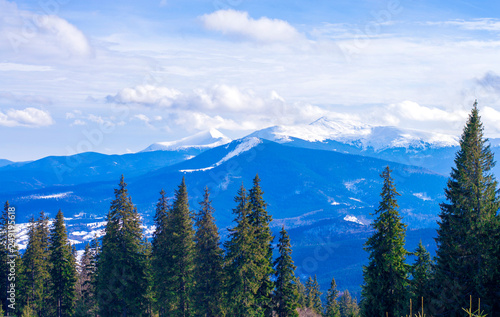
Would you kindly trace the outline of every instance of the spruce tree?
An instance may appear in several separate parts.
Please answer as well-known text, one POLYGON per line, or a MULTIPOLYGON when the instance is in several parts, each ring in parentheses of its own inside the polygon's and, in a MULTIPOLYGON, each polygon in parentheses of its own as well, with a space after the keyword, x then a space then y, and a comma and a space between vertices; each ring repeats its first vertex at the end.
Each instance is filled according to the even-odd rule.
MULTIPOLYGON (((339 302, 339 306, 340 316, 343 317, 359 317, 360 315, 360 310, 358 305, 356 299, 352 298, 348 290, 345 290, 341 296, 339 302)), ((366 316, 385 316, 385 314, 383 315, 363 315, 366 316)))
POLYGON ((55 221, 50 236, 50 261, 51 265, 50 270, 50 290, 51 306, 55 308, 55 316, 60 317, 68 317, 72 315, 75 307, 77 274, 75 260, 72 253, 72 247, 68 239, 62 211, 60 209, 56 216, 55 221))
POLYGON ((145 303, 146 309, 145 316, 154 316, 156 309, 156 301, 154 285, 154 273, 152 263, 152 245, 145 236, 144 238, 144 249, 143 251, 145 255, 145 269, 144 267, 146 284, 145 290, 146 288, 144 299, 145 297, 145 303))
POLYGON ((421 241, 413 254, 416 258, 411 268, 412 281, 410 281, 411 291, 411 296, 413 299, 413 303, 415 303, 417 307, 421 306, 417 303, 420 303, 422 298, 428 301, 432 298, 431 289, 431 285, 432 279, 433 267, 430 255, 423 245, 421 241))
POLYGON ((48 316, 52 313, 47 308, 51 307, 49 302, 50 298, 49 285, 50 285, 49 238, 49 222, 43 211, 42 211, 36 222, 32 217, 28 228, 28 244, 22 259, 23 267, 20 273, 21 284, 20 285, 20 303, 23 308, 23 312, 27 309, 40 317, 44 316, 48 316), (29 309, 25 307, 29 305, 29 309))
POLYGON ((236 226, 229 229, 229 238, 224 245, 227 251, 225 259, 225 270, 228 277, 226 288, 227 299, 226 302, 227 316, 246 317, 262 316, 262 312, 256 303, 256 294, 261 284, 260 280, 256 274, 258 267, 254 260, 253 237, 252 235, 253 231, 249 223, 248 214, 248 198, 246 190, 242 184, 234 200, 237 205, 233 212, 235 218, 236 226))
POLYGON ((441 206, 437 243, 436 284, 435 292, 437 296, 436 311, 446 316, 457 316, 462 314, 462 307, 468 307, 470 294, 475 298, 481 298, 481 307, 489 316, 495 308, 497 312, 500 308, 498 297, 499 289, 498 259, 495 255, 498 251, 498 223, 497 212, 500 206, 500 202, 497 190, 497 182, 491 171, 495 163, 493 154, 483 134, 483 129, 476 101, 472 110, 462 134, 460 141, 460 148, 455 157, 455 165, 452 169, 445 191, 446 201, 441 206))
POLYGON ((274 302, 275 312, 278 317, 298 317, 297 308, 298 295, 297 286, 295 283, 296 278, 294 272, 295 266, 291 256, 292 251, 289 237, 283 225, 280 235, 278 246, 279 256, 274 263, 276 279, 275 280, 274 302))
POLYGON ((297 300, 299 307, 304 308, 308 307, 307 306, 306 299, 307 296, 306 293, 306 289, 304 285, 301 281, 299 277, 297 277, 296 280, 297 289, 298 293, 298 298, 297 300))
POLYGON ((84 252, 82 256, 78 265, 78 279, 76 285, 77 300, 76 300, 74 317, 89 317, 93 315, 90 312, 90 307, 87 296, 91 281, 91 278, 89 270, 91 262, 91 252, 90 245, 88 242, 85 246, 84 252))
POLYGON ((169 278, 171 301, 169 316, 174 316, 185 317, 193 314, 194 269, 194 233, 192 217, 191 213, 189 209, 188 196, 184 176, 182 181, 175 193, 175 197, 167 223, 168 240, 171 246, 168 250, 167 262, 165 264, 169 278))
POLYGON ((169 232, 168 223, 168 219, 170 207, 165 191, 162 189, 160 193, 160 197, 156 207, 156 212, 154 220, 156 229, 153 234, 152 245, 152 264, 154 292, 158 312, 160 317, 166 316, 167 312, 169 311, 170 303, 169 299, 172 297, 173 289, 171 289, 170 278, 168 268, 165 264, 170 262, 170 254, 169 250, 172 246, 169 239, 170 235, 174 232, 169 232))
POLYGON ((272 316, 273 307, 272 306, 272 291, 274 287, 271 277, 274 273, 272 262, 273 250, 272 246, 273 238, 269 225, 272 220, 266 209, 267 205, 263 199, 263 192, 260 186, 260 179, 257 174, 253 181, 253 186, 249 193, 249 214, 248 212, 249 223, 252 228, 253 242, 253 252, 258 269, 255 273, 259 280, 260 285, 256 297, 257 305, 260 306, 265 316, 272 316))
POLYGON ((339 303, 337 301, 338 295, 339 297, 339 292, 337 289, 336 282, 334 278, 332 278, 331 284, 327 294, 327 301, 325 311, 323 315, 325 317, 340 317, 339 303))
POLYGON ((399 194, 396 190, 393 180, 390 175, 391 171, 388 165, 381 175, 384 182, 381 194, 382 199, 376 212, 377 217, 372 224, 375 233, 365 242, 365 250, 370 252, 368 266, 363 267, 364 283, 362 290, 363 299, 362 303, 363 315, 368 316, 385 316, 387 312, 389 316, 400 316, 404 314, 403 306, 406 302, 409 267, 405 262, 408 251, 404 250, 406 226, 401 222, 402 218, 399 214, 396 198, 399 194))
POLYGON ((322 306, 321 297, 322 293, 320 292, 320 288, 318 283, 317 281, 317 277, 315 274, 314 279, 313 279, 310 275, 306 283, 306 303, 307 307, 312 309, 312 310, 318 314, 321 314, 323 310, 322 306))
POLYGON ((107 223, 102 241, 102 250, 99 255, 98 270, 98 300, 101 317, 114 316, 140 316, 146 311, 145 298, 147 287, 146 283, 144 242, 140 219, 136 208, 133 204, 126 188, 126 184, 122 175, 118 188, 115 192, 115 198, 111 203, 110 211, 107 216, 107 223))
POLYGON ((196 316, 214 317, 222 315, 223 303, 223 283, 224 279, 223 272, 223 251, 220 247, 220 239, 217 227, 213 216, 214 210, 211 203, 209 190, 205 187, 204 197, 202 202, 200 202, 201 207, 196 217, 195 252, 195 269, 194 274, 196 283, 194 296, 196 316))

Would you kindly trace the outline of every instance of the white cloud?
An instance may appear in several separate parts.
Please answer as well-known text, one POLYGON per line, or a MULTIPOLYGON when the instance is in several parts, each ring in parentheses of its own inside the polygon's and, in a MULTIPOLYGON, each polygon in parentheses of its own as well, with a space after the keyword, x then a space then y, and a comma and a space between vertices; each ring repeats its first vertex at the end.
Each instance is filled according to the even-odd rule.
POLYGON ((78 119, 74 120, 71 124, 71 126, 81 126, 86 125, 86 122, 82 120, 78 119))
POLYGON ((178 90, 172 89, 164 87, 160 87, 151 85, 142 85, 132 88, 126 88, 121 91, 115 96, 108 96, 107 99, 108 102, 120 103, 128 104, 126 103, 134 103, 146 105, 153 105, 165 107, 171 107, 173 103, 181 94, 178 90))
POLYGON ((29 127, 41 127, 53 125, 54 121, 50 115, 49 112, 35 108, 29 107, 27 109, 21 110, 10 109, 5 112, 0 111, 0 125, 10 127, 20 126, 29 127))
POLYGON ((85 34, 74 25, 66 20, 55 15, 40 14, 42 10, 38 13, 25 10, 20 10, 15 3, 11 3, 7 1, 0 0, 0 45, 17 53, 21 52, 33 56, 45 55, 60 56, 72 56, 87 57, 92 55, 93 51, 91 44, 85 34))
POLYGON ((247 111, 251 110, 253 112, 261 110, 264 106, 264 102, 261 98, 257 97, 252 90, 243 91, 236 87, 224 85, 216 85, 208 89, 197 89, 192 95, 187 97, 186 100, 189 104, 198 108, 209 110, 218 109, 233 112, 247 111))
POLYGON ((142 114, 138 114, 133 117, 135 118, 146 123, 149 123, 150 121, 150 120, 146 115, 142 114))
POLYGON ((57 16, 51 15, 46 15, 38 18, 40 22, 39 27, 55 36, 57 43, 69 51, 72 55, 85 56, 89 56, 92 54, 92 50, 89 41, 82 31, 67 21, 57 16))
POLYGON ((0 63, 0 71, 21 71, 30 72, 35 71, 40 72, 51 71, 53 67, 47 66, 33 65, 14 63, 0 63))
POLYGON ((277 19, 270 19, 266 17, 262 17, 259 19, 254 19, 250 18, 247 12, 245 12, 230 9, 226 10, 221 10, 208 14, 203 15, 201 19, 206 29, 220 32, 227 35, 239 36, 248 39, 266 43, 277 42, 288 42, 297 40, 303 38, 303 35, 298 32, 295 28, 285 21, 277 19))
POLYGON ((437 108, 431 107, 422 106, 415 102, 411 101, 404 101, 397 104, 393 104, 388 107, 387 112, 397 116, 402 119, 417 121, 460 121, 464 117, 462 113, 451 113, 437 108))
POLYGON ((480 31, 496 31, 496 32, 500 31, 500 20, 491 18, 479 18, 481 19, 465 20, 461 19, 455 20, 436 22, 428 22, 425 24, 430 25, 455 26, 459 27, 459 28, 467 30, 480 31))

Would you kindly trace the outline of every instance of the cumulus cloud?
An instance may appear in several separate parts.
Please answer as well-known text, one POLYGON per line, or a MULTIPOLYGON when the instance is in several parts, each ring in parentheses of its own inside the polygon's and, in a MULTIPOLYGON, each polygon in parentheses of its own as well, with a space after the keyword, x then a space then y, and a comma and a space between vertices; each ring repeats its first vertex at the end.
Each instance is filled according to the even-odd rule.
POLYGON ((200 88, 184 93, 172 88, 155 86, 139 86, 131 88, 125 88, 115 95, 106 97, 107 102, 114 103, 120 103, 146 107, 153 111, 163 111, 164 118, 158 114, 154 116, 148 116, 142 113, 133 115, 132 119, 142 121, 147 125, 157 127, 167 121, 169 126, 176 125, 185 129, 194 130, 213 128, 219 128, 231 130, 249 130, 258 129, 272 125, 303 123, 309 123, 326 114, 325 110, 320 107, 301 102, 289 103, 274 90, 267 93, 258 93, 250 89, 240 89, 239 87, 220 84, 205 88, 200 88))
POLYGON ((0 125, 10 127, 20 126, 29 127, 41 127, 53 125, 54 121, 49 112, 36 108, 28 107, 28 108, 21 110, 10 109, 5 112, 0 111, 0 125))
POLYGON ((54 15, 41 14, 19 9, 16 4, 4 0, 0 0, 0 42, 9 46, 17 52, 21 51, 28 52, 35 55, 41 54, 78 56, 87 57, 92 55, 92 47, 88 39, 82 31, 66 20, 54 15))
POLYGON ((54 15, 47 15, 39 17, 39 26, 41 30, 46 31, 51 35, 55 36, 57 43, 69 51, 72 55, 87 56, 91 55, 92 51, 90 43, 84 33, 66 20, 54 15))
POLYGON ((277 19, 270 19, 266 17, 262 17, 259 19, 254 19, 250 18, 247 12, 245 12, 230 9, 226 10, 221 10, 199 17, 203 23, 205 28, 209 30, 221 32, 222 34, 236 36, 260 42, 268 43, 277 42, 290 42, 304 37, 295 28, 285 21, 277 19))
POLYGON ((107 96, 107 102, 126 104, 134 103, 138 104, 159 106, 166 107, 171 107, 173 104, 181 95, 179 91, 165 87, 161 87, 150 85, 142 85, 132 88, 126 88, 124 89, 114 96, 107 96))
POLYGON ((391 113, 402 119, 417 121, 457 121, 463 119, 463 114, 459 113, 451 113, 434 107, 430 107, 422 106, 415 102, 411 101, 404 101, 397 104, 393 104, 387 107, 388 113, 391 113))

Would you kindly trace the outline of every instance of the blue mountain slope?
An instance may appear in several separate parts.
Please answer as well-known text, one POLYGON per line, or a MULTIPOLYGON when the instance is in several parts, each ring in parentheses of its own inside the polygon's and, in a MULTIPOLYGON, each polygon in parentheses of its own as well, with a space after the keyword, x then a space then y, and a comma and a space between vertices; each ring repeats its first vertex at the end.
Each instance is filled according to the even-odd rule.
POLYGON ((0 159, 0 167, 6 166, 11 164, 13 163, 15 163, 9 160, 4 159, 0 159))
MULTIPOLYGON (((224 240, 227 236, 227 228, 233 226, 234 197, 241 183, 250 189, 254 175, 259 174, 269 213, 273 216, 272 230, 276 235, 283 224, 287 227, 292 241, 294 259, 301 277, 317 274, 320 284, 326 287, 334 275, 341 290, 348 288, 356 293, 362 280, 362 267, 366 262, 367 254, 363 249, 363 244, 370 232, 369 223, 380 199, 379 195, 382 184, 379 175, 386 165, 391 165, 397 188, 401 195, 398 199, 404 222, 410 225, 407 243, 409 250, 413 250, 421 238, 432 251, 435 229, 417 229, 435 226, 446 178, 436 173, 417 167, 390 162, 379 159, 328 151, 293 147, 258 139, 244 139, 203 152, 193 159, 151 170, 147 169, 161 165, 160 156, 156 165, 145 162, 143 153, 133 154, 126 158, 127 168, 113 170, 113 174, 107 175, 111 180, 91 181, 94 177, 85 176, 85 171, 75 173, 72 177, 76 182, 80 176, 81 184, 44 184, 37 189, 6 193, 4 186, 0 196, 0 201, 9 200, 17 209, 19 223, 26 222, 31 215, 37 215, 42 209, 53 217, 60 208, 67 218, 76 218, 67 222, 72 241, 92 238, 104 224, 97 225, 107 213, 119 179, 119 174, 124 173, 133 202, 143 216, 144 223, 151 227, 156 203, 162 188, 172 197, 182 177, 186 177, 191 209, 197 210, 205 185, 211 189, 216 219, 224 240)), ((45 165, 38 161, 39 166, 31 166, 32 178, 41 178, 37 174, 45 165)), ((92 161, 92 165, 99 161, 98 157, 91 153, 92 161)), ((78 249, 84 244, 77 244, 78 249)))
MULTIPOLYGON (((379 200, 379 192, 382 184, 379 175, 385 166, 391 165, 398 190, 402 195, 399 199, 404 220, 413 227, 423 227, 434 226, 439 209, 438 204, 442 199, 446 178, 435 173, 419 168, 367 157, 339 153, 286 146, 264 140, 243 152, 224 160, 245 146, 246 139, 209 150, 190 160, 139 175, 139 171, 118 170, 111 181, 92 182, 75 185, 60 185, 10 194, 2 193, 0 199, 10 201, 18 206, 20 216, 37 213, 42 209, 49 212, 56 212, 60 207, 68 216, 82 212, 106 215, 120 174, 124 172, 133 201, 145 216, 146 223, 151 221, 159 191, 163 188, 171 195, 184 175, 188 186, 192 208, 197 209, 205 185, 211 190, 218 222, 221 227, 230 226, 232 219, 233 198, 242 182, 249 189, 252 185, 252 179, 258 173, 261 179, 269 211, 275 219, 287 220, 316 210, 310 221, 350 215, 368 224, 379 200)), ((90 178, 84 177, 85 182, 90 178)))
POLYGON ((0 168, 0 185, 4 192, 16 192, 26 190, 40 189, 53 186, 65 186, 91 182, 113 180, 118 178, 122 173, 130 177, 141 175, 158 168, 177 163, 192 157, 203 151, 198 149, 185 149, 187 150, 146 152, 120 155, 107 155, 89 152, 70 156, 53 156, 27 163, 15 163, 0 168))

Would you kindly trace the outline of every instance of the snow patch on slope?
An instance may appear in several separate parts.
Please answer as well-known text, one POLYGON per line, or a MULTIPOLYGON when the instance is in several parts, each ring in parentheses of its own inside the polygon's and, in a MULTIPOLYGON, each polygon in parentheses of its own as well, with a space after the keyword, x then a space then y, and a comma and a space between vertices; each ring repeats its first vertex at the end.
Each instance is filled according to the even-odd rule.
POLYGON ((180 172, 188 173, 193 172, 210 170, 222 164, 230 159, 250 150, 262 142, 259 138, 253 137, 248 137, 243 139, 241 143, 237 145, 235 149, 230 152, 219 161, 211 166, 203 168, 197 169, 192 169, 180 170, 180 172))
POLYGON ((364 223, 363 223, 354 216, 347 215, 342 219, 345 221, 352 222, 362 225, 364 225, 364 223))
POLYGON ((65 198, 73 193, 74 192, 70 191, 68 192, 60 193, 48 195, 31 195, 26 198, 31 199, 35 199, 33 200, 42 199, 60 199, 65 198))

